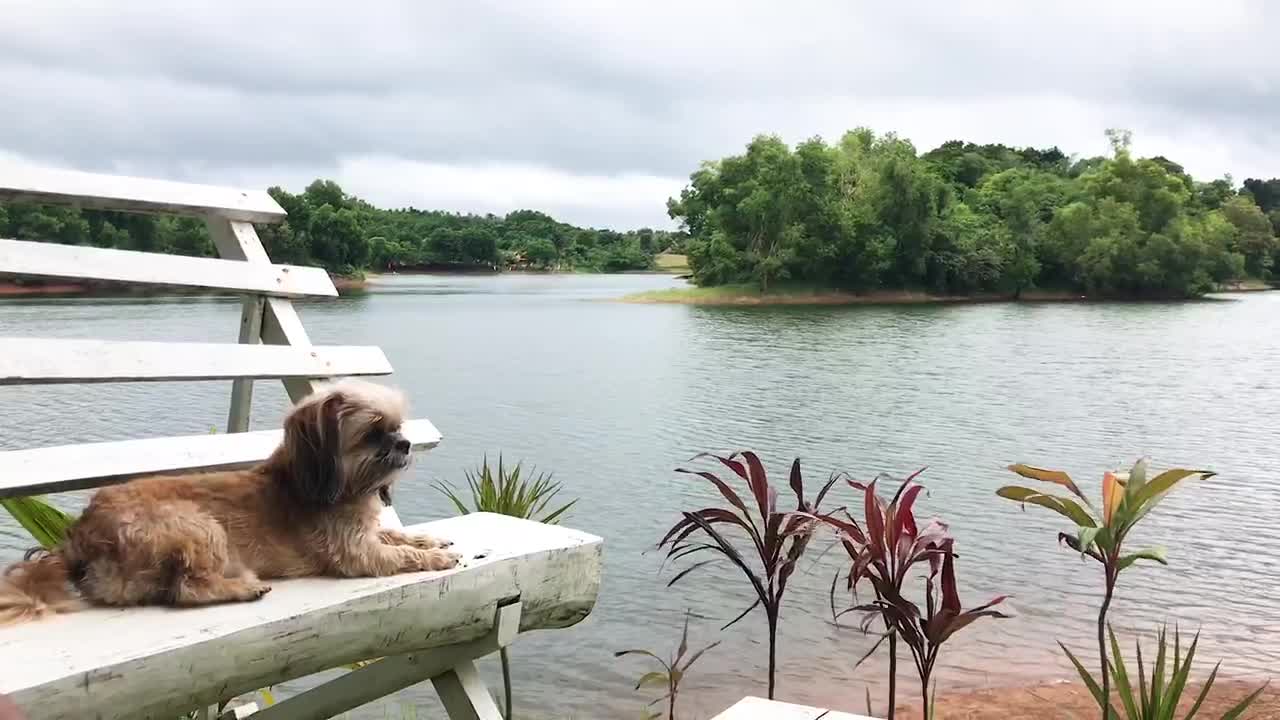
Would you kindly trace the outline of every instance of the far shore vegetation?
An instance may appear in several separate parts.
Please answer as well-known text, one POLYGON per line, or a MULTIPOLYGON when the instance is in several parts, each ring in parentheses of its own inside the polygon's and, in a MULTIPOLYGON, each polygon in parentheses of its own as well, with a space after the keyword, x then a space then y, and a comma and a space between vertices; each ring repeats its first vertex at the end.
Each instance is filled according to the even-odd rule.
POLYGON ((669 201, 669 213, 690 236, 684 247, 695 284, 708 288, 753 283, 763 295, 784 280, 859 295, 915 288, 939 297, 997 294, 1018 298, 1039 287, 1097 297, 1150 298, 1193 297, 1248 280, 1269 281, 1280 259, 1280 179, 1247 179, 1239 186, 1230 176, 1198 182, 1175 161, 1164 157, 1138 158, 1131 153, 1128 131, 1110 130, 1111 156, 1074 158, 1059 150, 951 141, 921 155, 907 139, 857 128, 831 144, 817 137, 791 147, 776 136, 757 136, 742 153, 702 165, 678 198, 669 201))
MULTIPOLYGON (((775 136, 756 136, 741 154, 702 164, 666 209, 679 228, 615 230, 572 226, 534 209, 484 216, 414 208, 379 208, 327 180, 316 180, 296 195, 276 186, 267 190, 288 214, 283 223, 257 226, 273 262, 326 267, 344 289, 360 288, 367 274, 398 272, 662 272, 688 277, 697 288, 643 293, 629 301, 763 303, 1102 298, 1151 299, 1188 298, 1219 290, 1267 288, 1280 274, 1280 178, 1196 180, 1171 158, 1133 156, 1128 131, 1107 131, 1113 152, 1107 157, 1075 157, 1058 150, 952 141, 922 154, 906 139, 859 128, 830 143, 816 137, 792 146, 775 136)), ((20 203, 0 204, 0 237, 198 256, 215 255, 204 221, 20 203)), ((0 283, 0 295, 75 294, 88 289, 55 282, 0 283)))
MULTIPOLYGON (((459 272, 517 270, 575 272, 625 272, 661 270, 654 256, 683 244, 683 233, 645 228, 622 231, 579 227, 561 222, 537 210, 517 210, 502 216, 469 214, 412 208, 382 209, 347 193, 333 181, 317 179, 297 195, 275 186, 267 190, 288 214, 282 223, 257 225, 257 230, 270 257, 275 263, 320 266, 337 276, 360 281, 366 272, 413 271, 450 271, 459 272)), ((0 237, 152 252, 213 257, 216 253, 202 219, 153 216, 20 203, 0 204, 0 237)))

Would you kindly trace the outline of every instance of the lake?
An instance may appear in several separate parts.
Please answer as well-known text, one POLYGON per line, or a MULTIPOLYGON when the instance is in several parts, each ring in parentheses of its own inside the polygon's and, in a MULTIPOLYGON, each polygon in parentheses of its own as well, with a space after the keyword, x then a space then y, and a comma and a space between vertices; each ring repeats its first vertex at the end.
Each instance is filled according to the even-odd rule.
MULTIPOLYGON (((396 493, 398 511, 406 522, 424 521, 452 511, 431 485, 437 478, 457 482, 487 454, 551 471, 579 501, 565 523, 605 537, 605 574, 593 615, 572 630, 523 635, 512 647, 518 710, 526 717, 636 717, 650 696, 631 690, 647 666, 612 652, 638 646, 667 656, 678 642, 685 609, 692 610, 691 645, 723 641, 692 670, 682 693, 690 717, 707 717, 744 694, 764 694, 764 616, 716 631, 754 598, 730 566, 712 566, 669 589, 654 544, 684 510, 719 501, 703 481, 672 472, 700 450, 756 449, 781 487, 791 458, 800 457, 811 489, 838 468, 863 478, 927 467, 919 513, 944 516, 957 539, 961 595, 967 607, 1008 592, 1014 619, 981 622, 958 636, 941 656, 941 690, 1011 685, 1073 676, 1054 639, 1088 654, 1102 579, 1098 568, 1056 544, 1057 516, 994 498, 995 489, 1016 480, 1003 466, 1020 461, 1068 470, 1095 498, 1102 472, 1148 455, 1158 468, 1181 465, 1214 469, 1219 477, 1182 487, 1148 518, 1133 546, 1167 545, 1170 567, 1140 567, 1124 575, 1112 616, 1121 632, 1150 632, 1163 617, 1201 630, 1203 670, 1222 657, 1224 676, 1259 675, 1280 666, 1280 536, 1274 530, 1280 504, 1280 292, 1185 303, 992 304, 951 306, 731 308, 615 303, 608 299, 679 282, 663 276, 543 276, 511 274, 479 277, 386 276, 367 294, 298 305, 315 343, 378 344, 386 351, 416 412, 433 420, 446 437, 438 449, 420 458, 396 493)), ((230 382, 0 389, 0 448, 203 432, 224 425, 230 382)), ((823 542, 813 548, 789 587, 781 623, 779 698, 858 710, 867 687, 880 694, 883 663, 852 667, 872 640, 831 624, 827 589, 842 559, 823 542)), ((0 306, 0 334, 235 342, 240 309, 237 300, 185 299, 9 301, 0 306)), ((256 385, 253 426, 276 426, 287 402, 278 382, 256 385)), ((401 717, 403 704, 437 707, 428 685, 354 713, 353 717, 401 717)), ((12 561, 29 542, 7 517, 0 518, 0 560, 12 561)), ((68 508, 84 502, 72 493, 58 498, 68 508)), ((495 662, 484 666, 499 689, 495 662)))

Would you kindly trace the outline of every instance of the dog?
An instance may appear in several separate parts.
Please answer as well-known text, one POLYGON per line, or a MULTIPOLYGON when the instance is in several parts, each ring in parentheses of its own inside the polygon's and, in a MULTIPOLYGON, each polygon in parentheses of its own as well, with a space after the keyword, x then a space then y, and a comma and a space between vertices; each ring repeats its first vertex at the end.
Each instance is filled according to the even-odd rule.
POLYGON ((389 388, 355 379, 325 384, 291 408, 284 421, 283 441, 263 463, 249 469, 173 477, 147 477, 98 490, 61 545, 50 551, 35 551, 6 570, 0 582, 0 624, 21 622, 94 604, 109 606, 165 605, 182 607, 258 600, 272 589, 266 580, 307 576, 364 577, 450 569, 460 560, 445 541, 379 527, 382 498, 411 460, 411 446, 400 430, 406 407, 402 394, 389 388))

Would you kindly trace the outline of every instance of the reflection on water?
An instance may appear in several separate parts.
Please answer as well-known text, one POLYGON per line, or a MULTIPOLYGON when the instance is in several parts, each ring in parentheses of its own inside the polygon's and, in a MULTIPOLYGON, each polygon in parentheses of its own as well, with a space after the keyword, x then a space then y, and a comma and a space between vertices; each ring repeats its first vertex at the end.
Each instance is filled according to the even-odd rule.
MULTIPOLYGON (((959 541, 962 599, 969 605, 1008 592, 1016 618, 982 625, 958 636, 941 659, 943 688, 1070 677, 1053 639, 1088 651, 1101 578, 1095 564, 1080 562, 1054 543, 1059 525, 1048 512, 1022 511, 992 494, 1012 479, 1002 466, 1017 460, 1064 468, 1095 492, 1101 471, 1149 454, 1156 465, 1208 466, 1221 476, 1174 493, 1147 521, 1135 544, 1168 544, 1170 568, 1138 568, 1126 574, 1113 615, 1119 629, 1149 631, 1162 616, 1203 630, 1203 658, 1224 658, 1226 674, 1263 673, 1280 666, 1280 541, 1276 534, 1280 384, 1280 294, 1245 296, 1227 302, 851 308, 718 308, 610 303, 601 300, 674 282, 653 276, 505 276, 491 277, 394 277, 362 296, 302 305, 303 319, 316 342, 382 345, 419 414, 432 418, 446 438, 413 468, 396 498, 402 517, 415 522, 450 512, 429 485, 433 478, 457 479, 487 451, 553 471, 580 500, 567 523, 606 537, 604 588, 594 614, 575 629, 524 636, 512 649, 520 705, 556 717, 633 717, 644 700, 629 688, 645 667, 612 659, 613 650, 644 646, 664 653, 677 642, 684 609, 694 611, 693 642, 725 641, 701 661, 686 684, 690 711, 706 715, 748 692, 763 692, 763 618, 750 617, 721 636, 715 630, 753 599, 730 567, 711 567, 669 591, 652 546, 683 508, 716 501, 704 485, 670 471, 698 451, 755 448, 777 474, 799 455, 813 487, 838 468, 862 477, 929 466, 920 512, 945 515, 959 541)), ((202 432, 224 423, 230 383, 0 389, 0 447, 202 432)), ((880 664, 850 670, 872 640, 829 623, 828 589, 840 557, 834 551, 804 562, 783 606, 780 697, 816 704, 858 709, 867 683, 879 691, 880 664)), ((239 310, 235 301, 154 300, 8 302, 0 308, 0 334, 234 342, 239 310)), ((256 385, 254 427, 271 427, 286 403, 277 383, 256 385)), ((419 688, 363 712, 366 717, 398 716, 398 701, 435 705, 429 689, 419 688)), ((26 543, 12 524, 0 519, 0 554, 7 561, 26 543)))

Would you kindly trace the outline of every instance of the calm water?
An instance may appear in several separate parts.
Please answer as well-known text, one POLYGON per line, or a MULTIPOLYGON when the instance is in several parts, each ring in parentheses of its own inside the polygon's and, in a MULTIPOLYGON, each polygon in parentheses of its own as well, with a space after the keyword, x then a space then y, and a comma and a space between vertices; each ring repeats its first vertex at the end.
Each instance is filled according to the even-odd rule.
MULTIPOLYGON (((799 455, 814 487, 836 468, 864 477, 928 466, 923 512, 945 515, 959 541, 962 599, 969 605, 1008 592, 1017 618, 980 625, 958 637, 942 659, 944 687, 988 686, 1069 677, 1053 639, 1087 649, 1101 575, 1054 543, 1058 523, 1046 512, 1022 512, 992 493, 1012 478, 1001 467, 1018 460, 1067 469, 1094 493, 1100 472, 1147 454, 1160 466, 1182 464, 1216 469, 1220 477, 1178 491, 1150 518, 1139 541, 1169 545, 1170 567, 1130 571, 1113 614, 1121 628, 1148 630, 1163 615, 1204 631, 1202 658, 1225 658, 1224 674, 1259 674, 1280 667, 1280 537, 1273 531, 1280 511, 1280 293, 1179 304, 1081 304, 866 308, 714 308, 610 303, 602 300, 676 281, 650 276, 391 278, 370 294, 302 306, 303 319, 317 343, 378 344, 385 349, 416 409, 440 426, 446 441, 414 467, 396 498, 407 523, 450 512, 429 484, 436 478, 458 479, 487 452, 552 470, 581 501, 567 523, 606 537, 604 587, 593 615, 573 630, 526 635, 513 647, 518 704, 542 717, 635 717, 645 700, 629 686, 648 667, 611 657, 614 650, 642 646, 666 655, 677 642, 683 610, 694 611, 693 644, 722 640, 686 681, 688 709, 706 717, 746 693, 763 693, 763 616, 754 616, 722 634, 715 630, 752 600, 729 568, 708 570, 669 591, 652 545, 683 509, 715 499, 701 484, 671 471, 699 450, 757 449, 778 474, 799 455)), ((224 423, 229 383, 0 389, 0 448, 206 431, 224 423)), ((780 698, 858 709, 866 686, 879 690, 880 665, 850 668, 870 642, 854 630, 837 630, 829 624, 827 589, 839 555, 811 553, 788 594, 782 627, 780 698)), ((0 334, 235 342, 239 304, 212 300, 56 300, 0 305, 0 334)), ((287 402, 277 383, 257 385, 254 427, 273 427, 287 402)), ((355 715, 400 717, 403 704, 436 707, 428 690, 412 690, 355 715)), ((11 560, 26 543, 7 518, 0 518, 0 559, 11 560)))

